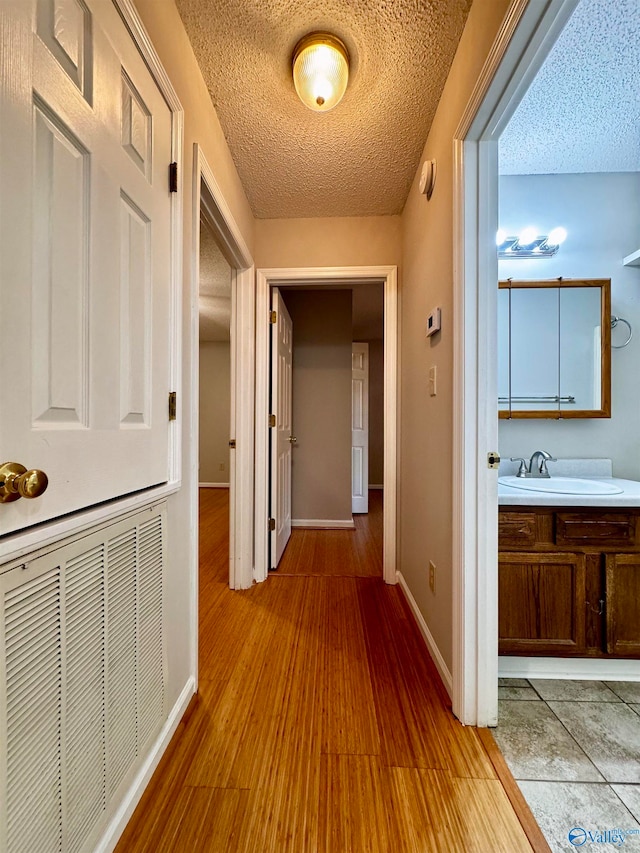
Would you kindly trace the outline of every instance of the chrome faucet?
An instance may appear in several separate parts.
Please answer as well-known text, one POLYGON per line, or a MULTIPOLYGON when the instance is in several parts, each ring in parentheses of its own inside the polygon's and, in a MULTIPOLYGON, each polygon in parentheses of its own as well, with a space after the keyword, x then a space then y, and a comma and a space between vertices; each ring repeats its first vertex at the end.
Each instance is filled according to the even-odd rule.
POLYGON ((541 478, 550 478, 546 463, 549 461, 556 461, 558 460, 545 451, 541 450, 537 450, 532 455, 528 467, 524 458, 515 457, 511 457, 511 461, 518 461, 520 464, 517 477, 541 478))

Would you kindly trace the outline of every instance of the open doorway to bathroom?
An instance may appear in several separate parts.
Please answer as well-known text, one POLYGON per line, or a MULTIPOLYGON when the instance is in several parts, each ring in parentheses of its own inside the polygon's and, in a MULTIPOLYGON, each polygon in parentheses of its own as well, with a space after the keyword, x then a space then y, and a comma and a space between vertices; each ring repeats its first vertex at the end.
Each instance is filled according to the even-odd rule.
POLYGON ((500 136, 498 148, 498 278, 508 288, 526 289, 528 323, 526 352, 517 347, 524 335, 514 333, 514 307, 497 313, 498 396, 503 408, 497 432, 500 456, 498 568, 499 700, 496 740, 553 850, 570 849, 574 827, 596 834, 614 826, 624 835, 640 832, 640 534, 640 380, 636 367, 638 343, 631 333, 640 323, 638 248, 640 243, 640 148, 636 131, 640 117, 640 46, 627 33, 640 25, 640 8, 635 1, 579 0, 500 136), (610 302, 598 299, 594 313, 577 300, 579 289, 590 298, 610 289, 610 302), (604 373, 610 371, 610 400, 602 399, 604 373), (587 395, 599 404, 580 405, 587 395))

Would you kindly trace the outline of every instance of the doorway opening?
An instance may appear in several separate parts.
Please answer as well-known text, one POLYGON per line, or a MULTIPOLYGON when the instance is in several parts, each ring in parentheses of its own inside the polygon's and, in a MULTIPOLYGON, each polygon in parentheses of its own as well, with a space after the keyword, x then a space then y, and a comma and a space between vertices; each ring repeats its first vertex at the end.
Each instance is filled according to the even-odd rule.
POLYGON ((206 207, 201 207, 200 224, 198 294, 199 320, 199 360, 198 364, 199 386, 199 461, 198 470, 199 512, 200 584, 206 581, 202 574, 206 568, 207 573, 206 582, 219 582, 227 583, 230 560, 230 490, 232 477, 231 468, 233 450, 230 444, 233 431, 231 398, 232 352, 231 332, 232 318, 232 270, 216 240, 215 227, 208 217, 206 207))
MULTIPOLYGON (((383 543, 382 552, 383 578, 388 583, 396 583, 396 452, 397 372, 397 272, 395 267, 366 268, 313 268, 257 270, 256 302, 258 322, 256 328, 256 414, 258 427, 256 433, 256 490, 255 575, 257 581, 265 580, 271 564, 269 533, 272 501, 270 490, 270 437, 269 416, 272 412, 270 394, 270 355, 269 334, 272 288, 290 293, 289 302, 301 301, 294 291, 315 291, 328 296, 330 291, 350 290, 355 287, 376 285, 382 289, 384 310, 383 329, 383 464, 384 504, 382 508, 383 543)), ((339 497, 346 505, 337 521, 343 521, 345 527, 353 528, 352 505, 352 472, 351 459, 353 447, 350 417, 351 410, 352 354, 353 335, 352 320, 349 316, 345 383, 346 391, 344 446, 342 452, 346 454, 346 486, 339 497)), ((314 512, 307 510, 298 517, 303 522, 314 521, 314 512)), ((350 311, 352 294, 341 294, 350 311)), ((301 492, 301 500, 311 497, 308 489, 301 492)), ((298 449, 294 441, 293 456, 298 449)), ((300 473, 306 467, 300 464, 300 473)), ((292 433, 289 437, 300 439, 292 433)))
POLYGON ((498 226, 498 139, 576 6, 577 0, 551 0, 546 4, 516 3, 506 18, 454 137, 454 220, 455 230, 454 287, 455 348, 454 353, 453 602, 453 711, 462 722, 481 726, 496 726, 498 691, 498 528, 497 471, 492 468, 491 457, 498 452, 497 319, 498 265, 496 238, 498 226))
POLYGON ((384 445, 384 292, 382 282, 365 284, 346 284, 320 288, 298 285, 271 288, 270 441, 270 518, 274 519, 269 552, 269 568, 281 574, 300 573, 382 577, 382 537, 384 445))
POLYGON ((219 569, 224 565, 222 581, 234 589, 248 588, 252 582, 253 550, 253 463, 254 417, 253 388, 254 366, 254 268, 250 252, 199 145, 194 144, 192 221, 201 225, 193 229, 191 297, 190 301, 191 353, 190 415, 192 435, 189 469, 191 528, 193 532, 190 570, 192 671, 197 682, 198 665, 199 585, 200 483, 203 483, 205 521, 201 530, 208 540, 204 552, 216 554, 215 562, 219 569), (220 562, 220 549, 229 557, 220 562))

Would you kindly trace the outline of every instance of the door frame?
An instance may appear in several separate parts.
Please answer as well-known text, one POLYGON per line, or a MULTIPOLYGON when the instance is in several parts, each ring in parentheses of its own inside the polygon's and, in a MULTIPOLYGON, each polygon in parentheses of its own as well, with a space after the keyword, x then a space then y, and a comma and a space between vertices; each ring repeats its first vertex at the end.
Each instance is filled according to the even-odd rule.
POLYGON ((498 449, 497 380, 497 291, 498 269, 495 236, 498 226, 498 140, 579 0, 513 0, 454 136, 454 358, 453 547, 453 711, 463 723, 484 726, 497 724, 498 642, 498 611, 497 472, 487 468, 487 454, 498 449))
POLYGON ((254 577, 257 583, 266 580, 268 573, 268 498, 269 476, 268 470, 269 360, 269 326, 270 290, 273 285, 282 288, 295 285, 332 286, 360 283, 383 284, 384 288, 384 496, 383 519, 383 576, 385 583, 396 584, 397 538, 398 444, 397 440, 398 396, 398 283, 396 266, 314 267, 258 269, 256 273, 256 319, 255 386, 256 390, 255 471, 255 554, 254 577))
MULTIPOLYGON (((182 436, 180 408, 177 419, 169 423, 168 449, 168 478, 166 483, 133 494, 120 497, 99 505, 81 509, 69 515, 5 536, 0 543, 0 563, 9 562, 36 550, 40 553, 57 546, 60 540, 116 518, 141 506, 162 500, 180 490, 182 475, 182 436)), ((132 0, 112 0, 114 6, 124 23, 133 42, 147 66, 171 113, 171 159, 178 164, 178 172, 183 172, 184 109, 141 20, 132 0)), ((180 403, 182 387, 182 344, 183 206, 182 191, 170 196, 170 295, 169 318, 169 390, 175 390, 180 403)))
POLYGON ((254 267, 251 253, 200 145, 195 142, 193 147, 192 224, 192 247, 193 257, 190 301, 191 315, 191 416, 192 428, 189 450, 190 481, 192 485, 190 497, 190 513, 193 547, 191 566, 192 647, 193 671, 197 673, 198 594, 198 547, 199 371, 199 284, 200 234, 199 221, 202 210, 217 239, 222 253, 232 269, 231 304, 231 398, 230 437, 236 439, 236 448, 230 460, 229 586, 232 590, 251 587, 253 560, 253 466, 254 410, 253 378, 254 374, 254 267))

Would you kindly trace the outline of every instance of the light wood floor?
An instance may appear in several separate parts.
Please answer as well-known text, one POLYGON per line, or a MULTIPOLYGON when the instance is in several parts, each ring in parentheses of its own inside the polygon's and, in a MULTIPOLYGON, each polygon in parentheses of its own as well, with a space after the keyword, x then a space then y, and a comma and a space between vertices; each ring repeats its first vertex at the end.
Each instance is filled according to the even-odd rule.
POLYGON ((313 575, 351 577, 382 577, 382 530, 383 490, 371 490, 369 494, 369 513, 354 515, 355 530, 332 530, 294 529, 277 569, 277 575, 313 575))
MULTIPOLYGON (((532 850, 476 729, 462 727, 449 712, 448 701, 399 589, 385 585, 379 577, 360 577, 320 576, 314 555, 304 556, 304 534, 294 553, 292 574, 272 573, 267 582, 240 593, 227 590, 226 491, 201 490, 200 695, 181 724, 118 846, 117 852, 306 853, 463 853, 517 853, 532 850)), ((361 561, 338 550, 329 559, 352 570, 361 561)))

